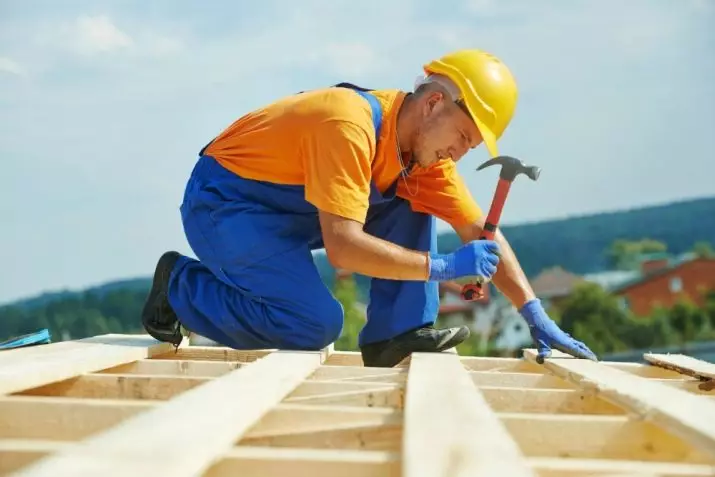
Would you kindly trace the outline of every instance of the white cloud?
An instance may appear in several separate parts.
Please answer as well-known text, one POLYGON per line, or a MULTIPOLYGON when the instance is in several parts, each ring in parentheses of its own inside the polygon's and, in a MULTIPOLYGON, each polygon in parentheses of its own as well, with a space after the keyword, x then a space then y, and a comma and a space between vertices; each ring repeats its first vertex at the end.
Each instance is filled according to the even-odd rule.
POLYGON ((115 25, 107 16, 103 15, 94 16, 82 15, 71 25, 69 33, 74 46, 77 52, 84 54, 90 54, 104 53, 126 48, 133 46, 134 42, 130 36, 115 25))
POLYGON ((355 42, 350 43, 331 43, 320 49, 317 52, 313 57, 313 61, 323 62, 327 65, 327 69, 339 75, 349 77, 365 77, 374 74, 384 63, 383 59, 376 49, 365 43, 355 42))
POLYGON ((14 60, 10 58, 4 57, 0 57, 0 73, 7 73, 22 76, 26 74, 25 70, 19 63, 14 60))
POLYGON ((183 41, 176 37, 163 34, 154 27, 138 21, 119 22, 105 14, 88 15, 82 14, 71 20, 52 24, 38 30, 34 42, 47 57, 48 53, 55 62, 63 62, 67 53, 87 58, 92 58, 120 54, 127 58, 159 58, 177 54, 184 49, 183 41))

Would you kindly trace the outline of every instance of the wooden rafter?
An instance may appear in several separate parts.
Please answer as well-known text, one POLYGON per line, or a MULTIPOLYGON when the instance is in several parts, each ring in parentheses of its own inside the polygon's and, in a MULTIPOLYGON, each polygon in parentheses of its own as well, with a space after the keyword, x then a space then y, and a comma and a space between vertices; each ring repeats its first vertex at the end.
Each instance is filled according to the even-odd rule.
POLYGON ((595 476, 636 475, 715 476, 714 391, 701 387, 708 380, 709 364, 671 355, 645 355, 648 364, 580 361, 557 352, 541 366, 535 362, 535 350, 525 350, 525 359, 461 357, 453 353, 432 354, 416 353, 395 368, 364 368, 359 353, 328 350, 317 352, 291 352, 275 350, 240 351, 217 347, 183 346, 176 351, 145 336, 109 335, 0 353, 0 475, 28 476, 59 475, 111 477, 117 475, 215 476, 416 477, 484 475, 595 476))

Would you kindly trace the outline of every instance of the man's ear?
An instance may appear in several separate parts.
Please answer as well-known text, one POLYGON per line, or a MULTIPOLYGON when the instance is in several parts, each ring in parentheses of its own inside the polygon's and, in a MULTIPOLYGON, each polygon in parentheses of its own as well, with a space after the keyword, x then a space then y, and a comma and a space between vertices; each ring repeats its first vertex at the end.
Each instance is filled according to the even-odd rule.
POLYGON ((434 114, 439 113, 444 106, 444 100, 445 98, 443 93, 439 91, 432 91, 427 95, 426 100, 424 106, 424 115, 429 116, 434 114))

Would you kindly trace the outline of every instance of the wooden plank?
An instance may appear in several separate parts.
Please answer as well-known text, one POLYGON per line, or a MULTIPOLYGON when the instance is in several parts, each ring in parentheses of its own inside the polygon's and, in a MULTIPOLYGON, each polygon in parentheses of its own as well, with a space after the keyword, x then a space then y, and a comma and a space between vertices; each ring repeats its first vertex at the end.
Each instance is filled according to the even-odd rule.
POLYGON ((27 439, 0 439, 0 475, 4 476, 8 475, 25 467, 54 452, 57 452, 67 448, 72 445, 71 443, 51 440, 27 439))
POLYGON ((513 358, 489 357, 461 357, 460 360, 464 367, 471 371, 507 372, 532 373, 544 375, 544 369, 535 364, 523 359, 513 358))
POLYGON ((45 458, 21 470, 18 476, 49 476, 65 475, 95 477, 100 474, 104 477, 134 475, 169 475, 176 477, 200 475, 235 444, 244 433, 318 367, 325 358, 325 352, 289 352, 277 351, 253 363, 203 384, 84 441, 79 445, 45 458))
POLYGON ((245 363, 234 361, 214 361, 182 359, 168 360, 170 359, 142 359, 134 362, 105 369, 99 372, 103 374, 137 374, 172 375, 202 377, 216 377, 221 376, 239 367, 245 363))
POLYGON ((380 451, 359 451, 324 449, 246 447, 241 446, 230 451, 223 459, 208 470, 204 477, 232 477, 237 476, 248 477, 287 476, 334 477, 400 477, 400 452, 380 451))
POLYGON ((689 464, 662 462, 648 462, 633 460, 554 458, 528 458, 529 464, 538 471, 540 477, 573 477, 577 476, 612 477, 617 475, 626 476, 692 477, 715 477, 715 466, 694 464, 689 464))
POLYGON ((390 426, 402 426, 403 421, 402 412, 394 408, 385 407, 375 408, 356 406, 331 406, 287 404, 280 404, 268 413, 257 423, 245 433, 244 439, 269 438, 288 435, 305 434, 350 429, 360 429, 390 426))
POLYGON ((26 438, 68 440, 84 439, 97 432, 102 431, 154 406, 157 401, 135 400, 90 399, 18 396, 0 397, 0 438, 26 438))
POLYGON ((715 379, 715 364, 711 363, 682 354, 668 354, 646 353, 642 356, 646 361, 657 367, 675 371, 686 375, 699 378, 705 380, 710 380, 715 379))
POLYGON ((354 390, 339 391, 329 392, 321 394, 312 394, 300 396, 292 396, 285 399, 285 403, 322 405, 329 404, 333 404, 345 406, 390 407, 403 408, 404 402, 404 387, 387 383, 381 383, 365 387, 359 387, 351 386, 345 388, 354 390))
POLYGON ((105 399, 130 399, 167 400, 216 378, 209 377, 147 375, 129 374, 125 375, 109 373, 90 373, 42 386, 21 391, 16 395, 31 396, 48 396, 105 399))
POLYGON ((6 358, 0 361, 0 395, 8 394, 74 377, 80 374, 97 371, 110 367, 150 357, 173 350, 173 346, 168 343, 161 343, 147 335, 119 335, 109 334, 68 342, 55 343, 24 349, 4 351, 6 358))
POLYGON ((501 371, 497 372, 491 371, 471 371, 470 374, 474 383, 479 387, 485 386, 527 388, 554 389, 575 389, 574 385, 563 379, 549 374, 543 374, 523 372, 511 372, 501 371))
POLYGON ((500 413, 500 418, 518 444, 524 455, 528 457, 556 457, 602 459, 614 459, 669 462, 685 462, 699 464, 712 464, 713 459, 686 441, 652 422, 631 419, 630 416, 598 415, 548 414, 500 413))
POLYGON ((534 476, 534 472, 526 463, 517 444, 476 387, 458 355, 438 353, 412 353, 406 388, 403 439, 403 477, 428 476, 432 477, 443 476, 507 475, 511 477, 534 476))
POLYGON ((624 371, 637 376, 646 378, 663 379, 682 379, 684 376, 676 371, 658 367, 648 364, 628 362, 615 362, 601 361, 600 364, 616 370, 624 371))
POLYGON ((715 396, 715 388, 708 385, 712 383, 715 383, 715 381, 701 381, 695 378, 681 379, 656 379, 658 378, 650 380, 669 386, 678 388, 694 394, 715 396))
POLYGON ((622 408, 593 394, 586 391, 574 389, 545 389, 486 387, 478 388, 492 409, 497 412, 555 413, 572 414, 621 414, 625 412, 622 408))
MULTIPOLYGON (((610 401, 628 409, 642 419, 652 421, 670 430, 715 458, 715 428, 712 424, 715 420, 715 401, 701 398, 701 396, 621 371, 590 360, 577 359, 555 350, 551 356, 542 366, 557 375, 566 378, 585 389, 589 389, 610 401)), ((528 360, 535 363, 537 354, 535 349, 526 349, 523 356, 528 360)))
POLYGON ((367 367, 359 366, 346 366, 324 365, 319 367, 313 375, 309 377, 309 380, 329 380, 352 381, 358 380, 403 383, 406 381, 407 371, 404 369, 367 367))
POLYGON ((177 353, 173 351, 161 354, 157 354, 153 359, 162 360, 184 360, 207 361, 231 362, 244 363, 251 363, 261 358, 270 354, 276 350, 265 349, 259 350, 240 350, 224 347, 198 346, 187 346, 179 349, 177 353))

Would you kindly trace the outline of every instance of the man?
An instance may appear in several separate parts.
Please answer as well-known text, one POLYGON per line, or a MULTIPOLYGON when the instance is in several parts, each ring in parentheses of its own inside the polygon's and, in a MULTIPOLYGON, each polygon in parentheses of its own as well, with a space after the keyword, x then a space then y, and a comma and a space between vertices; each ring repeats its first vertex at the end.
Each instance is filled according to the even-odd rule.
POLYGON ((596 359, 589 349, 560 330, 536 299, 509 245, 500 232, 494 241, 477 241, 485 219, 456 170, 456 161, 483 142, 492 156, 497 154, 496 142, 512 118, 518 93, 511 71, 498 59, 480 50, 460 50, 429 63, 413 94, 391 89, 368 91, 347 83, 288 96, 239 118, 203 149, 188 182, 180 209, 186 236, 198 260, 167 251, 159 260, 142 319, 146 330, 157 339, 177 344, 181 342, 180 326, 227 346, 239 349, 273 348, 310 350, 324 347, 338 339, 343 325, 343 308, 324 285, 313 263, 311 249, 324 248, 333 266, 372 277, 366 324, 360 333, 359 344, 365 366, 393 367, 413 351, 439 352, 457 345, 469 337, 468 327, 441 329, 433 327, 439 306, 438 282, 471 276, 492 280, 524 316, 542 357, 553 347, 582 358, 596 359), (436 250, 435 217, 448 221, 465 244, 452 254, 439 254, 436 250))

